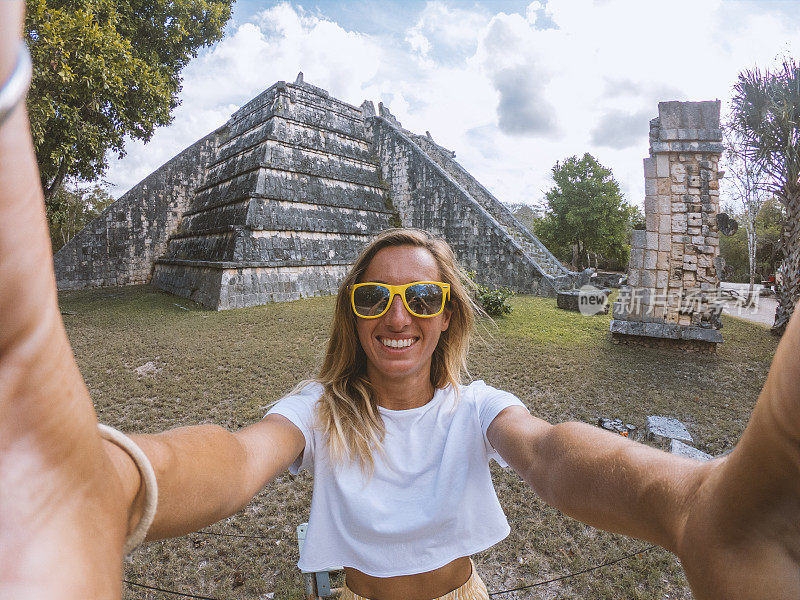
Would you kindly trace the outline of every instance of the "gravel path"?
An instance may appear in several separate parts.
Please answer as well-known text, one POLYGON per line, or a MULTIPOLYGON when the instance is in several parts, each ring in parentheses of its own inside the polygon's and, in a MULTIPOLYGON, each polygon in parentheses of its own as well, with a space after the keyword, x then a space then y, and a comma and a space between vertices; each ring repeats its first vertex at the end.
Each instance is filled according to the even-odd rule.
MULTIPOLYGON (((778 304, 775 296, 763 297, 760 296, 753 307, 748 307, 734 301, 729 302, 722 311, 726 314, 752 322, 771 327, 774 322, 775 312, 778 304)), ((721 288, 733 291, 737 293, 742 297, 746 296, 749 286, 748 284, 738 284, 723 282, 721 288)), ((762 288, 759 284, 756 289, 762 288)))

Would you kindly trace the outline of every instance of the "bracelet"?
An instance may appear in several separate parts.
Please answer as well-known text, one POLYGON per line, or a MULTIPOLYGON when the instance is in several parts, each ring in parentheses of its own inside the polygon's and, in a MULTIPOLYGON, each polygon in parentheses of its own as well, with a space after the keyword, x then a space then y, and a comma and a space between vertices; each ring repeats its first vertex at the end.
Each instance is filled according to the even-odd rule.
POLYGON ((32 74, 32 65, 29 51, 25 43, 22 40, 20 43, 17 61, 13 70, 8 78, 0 88, 0 127, 16 108, 25 98, 31 82, 32 74))
POLYGON ((155 516, 158 497, 157 483, 154 470, 148 458, 138 445, 130 438, 118 430, 103 424, 98 424, 101 437, 113 443, 125 451, 132 459, 136 465, 142 478, 142 482, 145 487, 145 502, 143 512, 139 522, 133 532, 128 535, 124 548, 124 554, 129 553, 143 542, 155 516))

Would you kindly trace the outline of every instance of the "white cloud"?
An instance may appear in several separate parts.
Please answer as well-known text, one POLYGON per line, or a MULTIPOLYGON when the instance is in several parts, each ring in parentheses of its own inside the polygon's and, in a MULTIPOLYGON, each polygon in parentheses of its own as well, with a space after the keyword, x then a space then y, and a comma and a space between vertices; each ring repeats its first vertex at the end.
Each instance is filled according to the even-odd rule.
POLYGON ((631 113, 626 111, 613 109, 604 114, 596 126, 592 130, 590 139, 593 145, 621 150, 637 144, 641 140, 643 131, 649 131, 649 122, 652 117, 652 110, 646 109, 631 113))
POLYGON ((369 36, 345 30, 333 22, 307 14, 285 2, 258 13, 252 21, 237 26, 211 50, 203 53, 185 69, 181 106, 176 110, 173 125, 158 131, 147 145, 132 140, 126 144, 128 156, 121 161, 112 161, 107 178, 114 185, 116 194, 121 194, 180 151, 226 122, 235 110, 278 80, 292 80, 301 69, 309 82, 327 89, 338 98, 359 103, 363 100, 362 86, 375 76, 382 62, 383 52, 381 44, 369 36))
POLYGON ((476 32, 486 25, 489 16, 481 12, 454 7, 439 1, 431 1, 426 4, 416 23, 406 34, 406 40, 413 51, 426 58, 430 54, 440 61, 447 62, 461 59, 473 53, 477 44, 476 32))
POLYGON ((547 80, 539 75, 534 65, 502 69, 494 73, 492 81, 501 97, 497 107, 498 125, 501 131, 509 135, 551 135, 557 132, 555 109, 547 100, 541 87, 547 80))
POLYGON ((534 1, 526 8, 526 19, 537 29, 545 29, 558 28, 558 26, 553 19, 553 15, 546 3, 534 1))
POLYGON ((431 48, 431 43, 423 32, 419 29, 413 28, 406 34, 406 40, 411 48, 412 52, 418 54, 421 58, 426 58, 431 48))
POLYGON ((774 4, 724 3, 719 0, 674 0, 668 4, 633 0, 553 0, 531 3, 523 15, 510 10, 491 14, 478 3, 428 2, 416 17, 397 20, 413 26, 378 37, 347 29, 319 13, 312 14, 289 2, 278 4, 239 24, 212 51, 204 53, 186 68, 182 105, 177 111, 174 125, 157 133, 150 145, 128 144, 129 156, 112 167, 108 178, 127 189, 171 156, 223 123, 236 108, 276 81, 291 79, 302 69, 306 81, 329 90, 336 97, 358 106, 364 98, 385 102, 406 127, 421 134, 428 129, 437 141, 456 152, 461 163, 504 202, 536 201, 550 185, 550 170, 557 159, 589 152, 614 171, 630 202, 643 203, 642 159, 647 155, 648 120, 656 116, 658 100, 722 100, 725 107, 738 71, 754 65, 769 66, 780 53, 800 50, 800 19, 789 9, 774 12, 774 4))

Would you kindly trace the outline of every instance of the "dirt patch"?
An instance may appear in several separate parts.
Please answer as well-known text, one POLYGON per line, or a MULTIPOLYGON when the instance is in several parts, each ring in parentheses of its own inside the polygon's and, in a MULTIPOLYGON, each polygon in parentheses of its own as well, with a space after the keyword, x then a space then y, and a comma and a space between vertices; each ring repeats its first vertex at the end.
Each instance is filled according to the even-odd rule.
POLYGON ((134 369, 134 371, 137 375, 141 377, 146 376, 152 376, 157 374, 161 372, 162 368, 156 361, 149 361, 134 369))

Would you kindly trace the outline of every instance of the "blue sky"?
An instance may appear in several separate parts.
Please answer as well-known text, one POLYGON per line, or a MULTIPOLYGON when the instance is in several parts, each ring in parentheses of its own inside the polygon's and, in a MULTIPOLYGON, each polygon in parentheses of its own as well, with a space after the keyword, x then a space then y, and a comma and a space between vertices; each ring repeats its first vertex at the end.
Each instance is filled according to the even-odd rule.
POLYGON ((405 127, 420 134, 429 131, 437 142, 456 152, 456 158, 502 201, 538 203, 551 185, 550 172, 556 161, 589 151, 613 171, 629 203, 643 205, 642 159, 648 155, 648 121, 656 115, 659 100, 722 100, 725 112, 737 74, 746 67, 768 68, 786 53, 800 58, 800 2, 695 0, 648 1, 636 0, 579 0, 459 2, 442 0, 376 1, 261 2, 238 0, 224 39, 204 51, 185 69, 182 102, 170 127, 159 130, 148 145, 129 141, 127 157, 113 163, 107 176, 118 196, 185 147, 222 124, 240 106, 278 80, 292 81, 301 69, 307 81, 356 106, 366 99, 385 102, 405 127))
MULTIPOLYGON (((352 1, 330 0, 323 2, 295 2, 295 6, 301 6, 310 13, 320 15, 337 23, 345 29, 358 31, 366 34, 380 36, 387 35, 402 39, 406 28, 412 27, 425 8, 428 0, 368 0, 352 1)), ((524 14, 531 1, 519 0, 514 1, 492 0, 477 2, 450 2, 448 5, 492 13, 502 12, 524 14)), ((234 20, 244 22, 267 7, 281 2, 266 2, 255 0, 237 0, 234 6, 234 20)))

